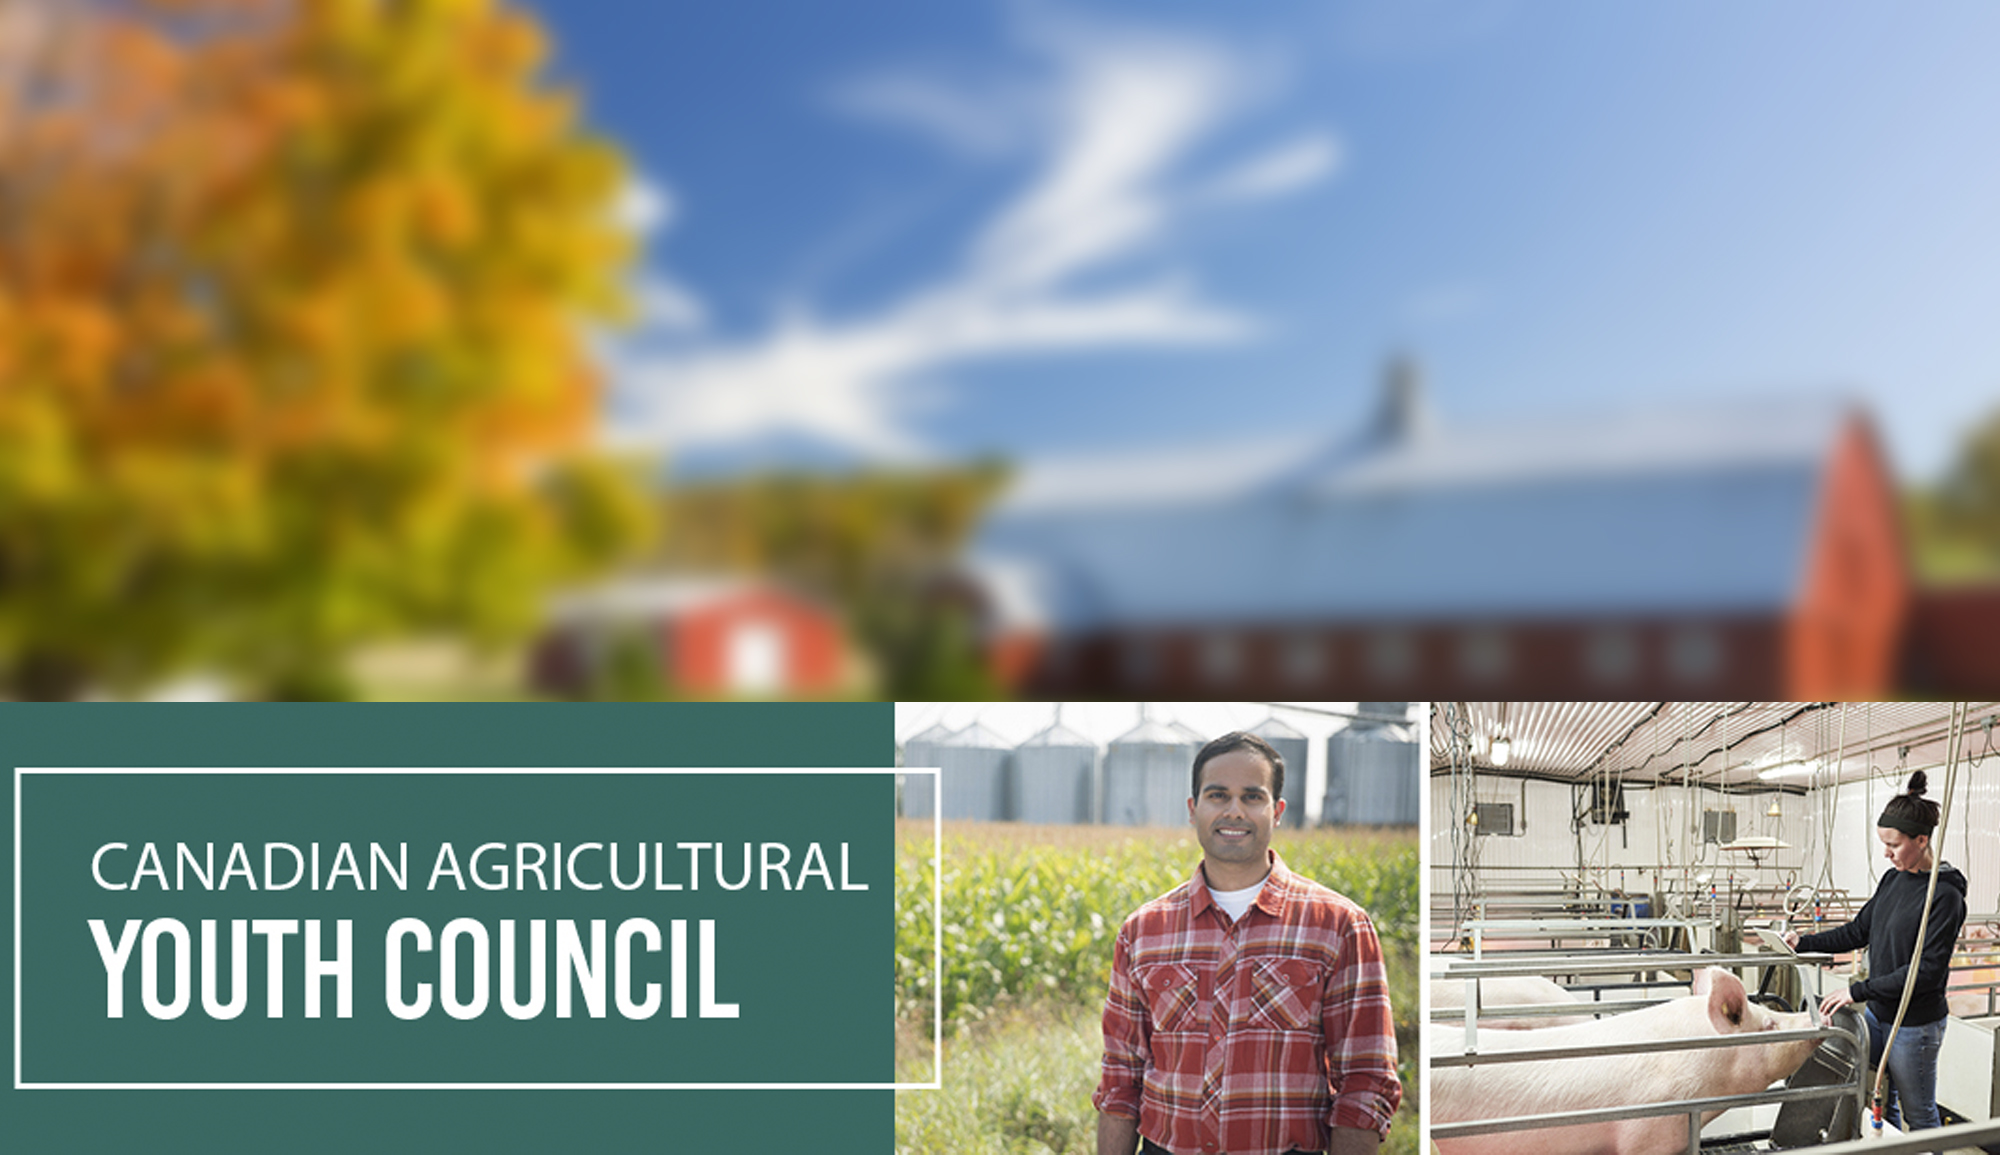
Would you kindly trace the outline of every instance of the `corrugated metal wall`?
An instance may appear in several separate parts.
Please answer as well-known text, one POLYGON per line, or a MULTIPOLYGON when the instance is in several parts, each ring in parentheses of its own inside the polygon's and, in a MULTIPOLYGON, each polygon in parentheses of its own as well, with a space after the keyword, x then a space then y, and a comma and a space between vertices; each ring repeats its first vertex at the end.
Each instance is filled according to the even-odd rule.
POLYGON ((1109 746, 1103 761, 1103 812, 1100 820, 1107 825, 1146 826, 1184 826, 1188 820, 1186 802, 1190 794, 1190 769, 1199 744, 1117 740, 1109 746))
MULTIPOLYGON (((902 816, 930 820, 937 816, 937 774, 910 774, 903 776, 902 816)), ((904 749, 903 764, 910 767, 935 768, 941 766, 943 745, 953 731, 939 724, 906 741, 904 749)))
MULTIPOLYGON (((1973 915, 2000 914, 2000 761, 1989 757, 1981 765, 1962 768, 1940 849, 1943 860, 1963 872, 1969 881, 1968 912, 1973 915)), ((1885 803, 1905 786, 1907 775, 1897 774, 1844 784, 1838 791, 1835 822, 1834 883, 1865 899, 1888 866, 1874 827, 1885 803)), ((1930 799, 1943 803, 1944 774, 1930 770, 1930 799)))
MULTIPOLYGON (((1774 795, 1695 792, 1697 814, 1691 821, 1687 791, 1676 788, 1651 789, 1628 785, 1623 799, 1631 818, 1622 826, 1582 826, 1585 862, 1617 869, 1664 863, 1702 868, 1735 867, 1740 876, 1780 881, 1781 870, 1749 871, 1740 856, 1723 854, 1697 837, 1698 809, 1732 807, 1738 812, 1738 835, 1772 834, 1793 847, 1766 860, 1816 886, 1829 859, 1833 885, 1865 900, 1887 867, 1874 824, 1885 802, 1903 786, 1905 776, 1897 774, 1844 784, 1833 793, 1829 808, 1821 795, 1778 794, 1781 816, 1771 819, 1765 812, 1774 795), (1823 815, 1832 813, 1830 831, 1823 815)), ((1577 866, 1577 838, 1571 827, 1572 788, 1569 784, 1482 776, 1474 781, 1474 801, 1513 804, 1518 836, 1478 838, 1479 861, 1491 883, 1546 881, 1577 866)), ((1973 915, 2000 915, 2000 760, 1961 770, 1949 828, 1941 841, 1942 857, 1969 878, 1968 908, 1973 915)), ((1451 831, 1465 816, 1454 813, 1449 777, 1431 778, 1431 857, 1434 887, 1440 887, 1452 854, 1451 831)), ((1931 798, 1942 801, 1943 774, 1932 771, 1931 798)), ((1637 888, 1650 882, 1635 874, 1625 884, 1637 888)))
POLYGON ((1416 825, 1420 812, 1420 747, 1405 729, 1396 725, 1365 729, 1357 727, 1337 732, 1326 739, 1326 790, 1321 810, 1322 821, 1328 824, 1385 825, 1416 825))
POLYGON ((1285 809, 1281 822, 1288 829, 1306 829, 1311 825, 1307 803, 1307 782, 1310 753, 1310 741, 1274 717, 1249 731, 1267 740, 1285 761, 1285 779, 1282 790, 1285 809))
POLYGON ((1012 819, 1014 810, 1011 748, 976 723, 939 745, 937 749, 943 818, 1000 821, 1012 819))
MULTIPOLYGON (((1480 775, 1474 780, 1473 801, 1481 803, 1507 803, 1515 807, 1516 836, 1479 836, 1480 865, 1524 877, 1535 876, 1534 868, 1574 872, 1580 831, 1585 864, 1627 869, 1659 865, 1738 866, 1748 875, 1748 860, 1700 841, 1700 810, 1736 810, 1738 838, 1768 834, 1792 845, 1763 861, 1781 868, 1802 869, 1812 834, 1811 801, 1799 795, 1717 793, 1700 789, 1690 794, 1679 788, 1654 789, 1627 784, 1623 797, 1629 817, 1625 823, 1572 825, 1573 812, 1589 808, 1588 786, 1480 775), (1775 796, 1780 803, 1781 816, 1770 818, 1765 812, 1775 796)), ((1432 862, 1442 866, 1452 861, 1452 830, 1465 816, 1454 813, 1449 777, 1431 778, 1432 862)))
POLYGON ((1041 824, 1087 824, 1093 820, 1097 752, 1095 746, 1081 743, 1061 744, 1020 745, 1013 753, 1018 821, 1041 824))

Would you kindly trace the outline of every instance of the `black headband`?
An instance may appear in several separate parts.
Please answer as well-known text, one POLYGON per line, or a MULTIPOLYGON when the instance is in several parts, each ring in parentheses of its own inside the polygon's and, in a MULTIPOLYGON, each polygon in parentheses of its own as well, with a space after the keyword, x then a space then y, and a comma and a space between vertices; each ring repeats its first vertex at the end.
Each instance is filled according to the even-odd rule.
POLYGON ((1886 809, 1878 819, 1878 827, 1892 828, 1900 831, 1909 837, 1931 835, 1933 827, 1921 824, 1914 818, 1905 813, 1897 813, 1898 808, 1892 807, 1886 809))

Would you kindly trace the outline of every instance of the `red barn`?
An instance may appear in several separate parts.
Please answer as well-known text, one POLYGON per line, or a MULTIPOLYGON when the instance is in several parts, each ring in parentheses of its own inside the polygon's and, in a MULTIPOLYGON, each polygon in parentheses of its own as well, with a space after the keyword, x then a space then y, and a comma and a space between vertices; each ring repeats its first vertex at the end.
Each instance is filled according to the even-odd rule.
POLYGON ((1307 436, 1030 464, 982 530, 968 565, 983 597, 994 655, 1025 694, 1203 698, 1219 696, 1365 698, 1609 697, 1814 698, 1876 696, 1895 686, 1911 585, 1892 483, 1866 414, 1833 398, 1728 400, 1588 418, 1443 427, 1427 419, 1413 371, 1398 368, 1373 426, 1354 437, 1307 436))
POLYGON ((555 605, 551 626, 534 652, 532 678, 538 688, 557 693, 576 693, 595 683, 618 645, 636 644, 675 693, 696 697, 811 697, 832 694, 842 686, 848 650, 838 618, 823 605, 769 582, 749 579, 654 578, 630 580, 567 596, 555 605))

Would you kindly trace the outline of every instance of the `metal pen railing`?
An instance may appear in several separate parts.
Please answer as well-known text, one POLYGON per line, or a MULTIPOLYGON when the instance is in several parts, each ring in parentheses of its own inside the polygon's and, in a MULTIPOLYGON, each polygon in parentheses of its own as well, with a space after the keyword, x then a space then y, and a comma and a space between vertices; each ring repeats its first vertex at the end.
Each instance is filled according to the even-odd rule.
MULTIPOLYGON (((1466 983, 1463 1007, 1433 1011, 1432 1021, 1465 1021, 1466 1053, 1476 1052, 1478 1016, 1526 1011, 1524 1018, 1584 1013, 1601 1013, 1615 1006, 1624 1009, 1640 1009, 1658 1002, 1549 1004, 1547 1010, 1530 1007, 1482 1008, 1478 982, 1480 978, 1545 977, 1554 969, 1569 977, 1651 975, 1672 971, 1693 971, 1707 967, 1758 969, 1799 964, 1812 966, 1832 961, 1832 955, 1816 953, 1789 955, 1767 952, 1744 954, 1710 954, 1651 952, 1618 955, 1595 950, 1588 956, 1576 956, 1553 969, 1544 961, 1497 960, 1453 960, 1444 971, 1431 974, 1431 982, 1461 980, 1466 983)), ((1643 978, 1631 985, 1647 985, 1643 978)))
POLYGON ((1432 1123, 1428 1130, 1433 1141, 1515 1131, 1534 1130, 1687 1114, 1689 1155, 1699 1155, 1702 1114, 1735 1108, 1852 1096, 1857 1120, 1866 1117, 1866 1041, 1856 1033, 1829 1024, 1803 1030, 1770 1031, 1747 1034, 1479 1053, 1431 1056, 1428 1061, 1433 1070, 1470 1066, 1763 1045, 1806 1040, 1837 1041, 1848 1047, 1853 1058, 1853 1076, 1850 1082, 1583 1110, 1450 1123, 1432 1123))

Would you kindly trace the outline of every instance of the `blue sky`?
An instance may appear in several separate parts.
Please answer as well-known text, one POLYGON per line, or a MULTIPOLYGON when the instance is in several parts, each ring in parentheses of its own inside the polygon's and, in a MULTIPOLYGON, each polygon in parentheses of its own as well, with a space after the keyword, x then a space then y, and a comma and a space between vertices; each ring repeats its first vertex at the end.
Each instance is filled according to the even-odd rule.
POLYGON ((630 207, 650 225, 643 328, 612 343, 614 436, 697 461, 1037 453, 1354 425, 1365 417, 1391 351, 1417 355, 1444 423, 1526 419, 1738 393, 1844 392, 1868 403, 1904 476, 1935 474, 1965 426, 2000 405, 2000 7, 1975 1, 1926 4, 1395 0, 1105 3, 767 0, 737 5, 537 0, 556 42, 559 74, 582 90, 591 123, 624 145, 643 178, 630 207))

